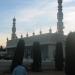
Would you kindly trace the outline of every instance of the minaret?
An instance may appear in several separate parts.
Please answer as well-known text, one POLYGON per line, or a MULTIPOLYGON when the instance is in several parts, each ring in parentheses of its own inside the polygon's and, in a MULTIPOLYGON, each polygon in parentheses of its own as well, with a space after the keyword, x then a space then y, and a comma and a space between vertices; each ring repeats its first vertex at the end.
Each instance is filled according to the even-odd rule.
POLYGON ((29 36, 27 31, 26 37, 28 37, 29 36))
POLYGON ((63 27, 64 29, 63 24, 63 18, 62 5, 62 0, 58 0, 58 8, 57 19, 58 19, 57 26, 57 32, 61 34, 63 34, 63 27))
POLYGON ((52 30, 50 26, 49 33, 52 33, 52 30))
POLYGON ((40 34, 41 36, 42 32, 40 29, 40 34))
POLYGON ((8 41, 8 36, 7 38, 7 43, 8 41))
POLYGON ((32 33, 34 37, 35 35, 34 31, 33 33, 32 33))
POLYGON ((21 38, 23 38, 23 35, 21 33, 21 38))
POLYGON ((15 27, 16 23, 16 20, 14 16, 13 20, 13 24, 12 31, 12 35, 11 40, 18 38, 16 36, 16 25, 15 27))

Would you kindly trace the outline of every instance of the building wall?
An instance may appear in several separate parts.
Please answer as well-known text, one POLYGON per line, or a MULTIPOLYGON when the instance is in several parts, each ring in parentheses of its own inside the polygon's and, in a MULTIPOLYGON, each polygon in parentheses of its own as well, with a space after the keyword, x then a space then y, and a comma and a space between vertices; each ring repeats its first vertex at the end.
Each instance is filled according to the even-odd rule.
MULTIPOLYGON (((41 54, 42 60, 45 60, 49 58, 48 55, 48 45, 41 45, 41 54)), ((28 59, 32 58, 32 46, 26 46, 24 54, 24 58, 28 59)))
MULTIPOLYGON (((42 60, 46 61, 44 60, 51 60, 49 59, 53 56, 50 54, 51 53, 53 49, 52 50, 52 46, 46 45, 42 45, 40 46, 41 48, 41 54, 42 60), (50 51, 51 52, 49 52, 49 51, 50 51)), ((24 53, 24 57, 25 59, 29 59, 32 58, 32 46, 26 46, 25 49, 24 53)), ((13 56, 16 48, 8 48, 7 51, 8 56, 13 56)))
POLYGON ((49 58, 50 62, 52 60, 53 62, 54 58, 55 50, 55 45, 50 45, 48 46, 49 50, 49 54, 48 52, 49 58))
POLYGON ((17 48, 7 48, 7 56, 12 57, 13 57, 13 56, 15 52, 15 49, 17 48))

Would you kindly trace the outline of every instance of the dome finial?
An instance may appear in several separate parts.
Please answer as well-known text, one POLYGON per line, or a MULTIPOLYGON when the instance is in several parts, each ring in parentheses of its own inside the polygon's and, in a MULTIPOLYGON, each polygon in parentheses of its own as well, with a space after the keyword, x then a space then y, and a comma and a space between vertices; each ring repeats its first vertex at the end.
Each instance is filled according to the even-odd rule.
POLYGON ((21 33, 21 38, 23 38, 23 35, 21 33))
POLYGON ((49 33, 52 33, 52 30, 50 26, 49 33))
POLYGON ((33 37, 35 35, 34 31, 33 33, 33 37))
POLYGON ((42 33, 41 28, 40 30, 40 36, 42 33))
POLYGON ((27 31, 26 37, 28 37, 29 36, 27 31))

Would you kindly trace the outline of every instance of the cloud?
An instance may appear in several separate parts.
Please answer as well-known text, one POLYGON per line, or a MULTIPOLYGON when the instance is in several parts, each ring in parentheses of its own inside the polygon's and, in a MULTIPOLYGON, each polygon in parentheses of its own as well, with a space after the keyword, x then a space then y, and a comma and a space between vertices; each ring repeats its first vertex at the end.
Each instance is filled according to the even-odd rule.
MULTIPOLYGON (((24 9, 22 12, 23 12, 21 15, 22 16, 18 18, 20 23, 20 21, 21 21, 25 23, 25 21, 30 23, 31 26, 30 27, 32 31, 31 30, 31 35, 33 31, 36 30, 35 32, 36 34, 39 33, 39 29, 41 26, 41 28, 43 32, 43 33, 47 33, 50 26, 51 26, 54 33, 56 31, 56 27, 57 23, 56 25, 57 21, 57 14, 56 10, 57 12, 56 8, 57 9, 54 5, 53 9, 51 6, 51 8, 48 6, 43 7, 45 8, 40 8, 43 10, 38 9, 34 9, 30 10, 30 9, 24 12, 24 9), (54 26, 52 25, 55 24, 54 26), (37 30, 35 29, 38 28, 37 30), (34 28, 33 26, 34 24, 34 28)), ((75 18, 74 14, 75 15, 74 7, 70 6, 72 7, 70 7, 65 8, 64 6, 64 25, 65 29, 64 27, 64 33, 67 34, 71 31, 75 31, 74 23, 75 24, 74 22, 75 18)), ((27 28, 26 26, 25 28, 27 28)))
POLYGON ((23 21, 21 22, 25 21, 29 21, 38 16, 40 16, 45 14, 48 15, 46 14, 52 11, 49 11, 53 9, 54 11, 54 8, 52 8, 56 6, 56 2, 48 3, 48 0, 47 1, 43 1, 43 2, 39 4, 39 6, 35 8, 36 7, 32 8, 26 8, 20 9, 16 11, 16 15, 18 22, 23 21), (53 6, 53 5, 54 5, 55 6, 53 6))
POLYGON ((29 10, 22 9, 24 10, 20 10, 19 14, 18 12, 16 16, 18 22, 26 22, 24 21, 29 22, 30 21, 37 16, 39 16, 43 14, 44 14, 44 12, 34 9, 27 9, 29 10), (39 12, 39 13, 38 14, 38 12, 39 12))
POLYGON ((75 31, 75 25, 74 27, 75 23, 74 21, 75 19, 75 8, 74 10, 75 7, 70 7, 66 9, 65 8, 64 15, 64 21, 65 29, 64 30, 65 34, 67 34, 71 31, 75 31))
POLYGON ((68 3, 74 1, 72 0, 63 0, 63 3, 68 3))
POLYGON ((16 24, 17 28, 17 31, 21 31, 21 33, 24 32, 30 32, 31 30, 31 34, 34 30, 35 28, 35 31, 37 27, 39 30, 40 26, 43 30, 45 28, 42 26, 52 27, 52 24, 53 26, 56 22, 57 18, 56 19, 57 15, 56 16, 57 12, 56 13, 57 9, 57 6, 56 8, 57 3, 55 1, 49 2, 49 0, 46 1, 42 1, 44 2, 39 4, 41 5, 37 5, 39 6, 35 8, 36 7, 32 8, 24 8, 17 10, 16 11, 16 15, 15 13, 17 21, 17 26, 16 24))

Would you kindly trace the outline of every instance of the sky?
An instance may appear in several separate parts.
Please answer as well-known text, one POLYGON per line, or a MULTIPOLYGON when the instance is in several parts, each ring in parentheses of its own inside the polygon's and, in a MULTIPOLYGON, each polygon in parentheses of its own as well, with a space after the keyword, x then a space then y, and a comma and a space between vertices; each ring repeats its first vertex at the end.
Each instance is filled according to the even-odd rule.
MULTIPOLYGON (((58 5, 57 0, 0 0, 0 45, 6 46, 6 40, 8 36, 9 40, 11 39, 12 27, 12 20, 14 17, 15 15, 16 21, 16 33, 19 38, 21 34, 25 37, 27 32, 28 32, 30 36, 31 36, 34 31, 36 35, 38 35, 40 30, 43 32, 41 33, 48 33, 50 28, 52 28, 52 31, 53 33, 56 32, 57 28, 57 19, 58 5)), ((75 31, 75 0, 63 0, 63 5, 62 3, 63 9, 63 15, 64 29, 64 33, 65 35, 72 31, 75 31)))

